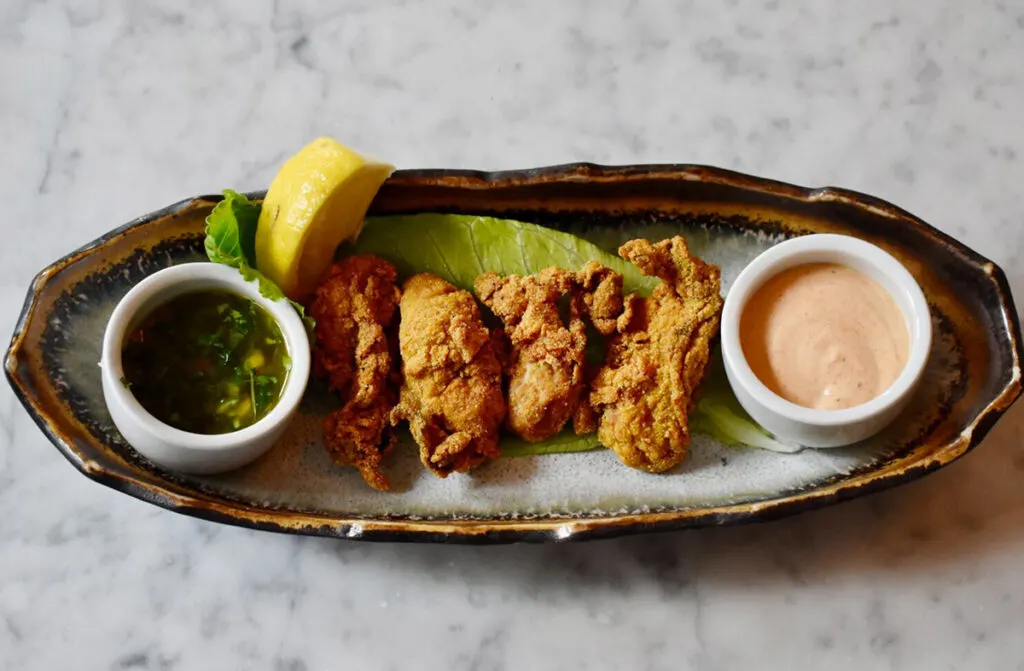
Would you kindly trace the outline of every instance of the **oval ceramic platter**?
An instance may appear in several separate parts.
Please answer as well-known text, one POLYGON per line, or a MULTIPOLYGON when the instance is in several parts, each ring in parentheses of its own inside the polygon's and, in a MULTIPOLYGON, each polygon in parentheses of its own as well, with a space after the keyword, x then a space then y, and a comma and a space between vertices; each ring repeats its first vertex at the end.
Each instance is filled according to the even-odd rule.
POLYGON ((886 249, 906 266, 921 284, 932 310, 935 335, 925 379, 903 417, 870 441, 847 448, 784 454, 722 445, 696 434, 685 464, 666 474, 654 475, 625 468, 609 450, 501 459, 467 475, 438 479, 420 467, 414 449, 399 449, 385 462, 396 492, 382 493, 364 486, 356 470, 333 465, 320 442, 320 419, 334 401, 312 381, 299 416, 287 437, 251 466, 221 476, 191 477, 164 472, 141 457, 116 434, 104 404, 97 361, 107 318, 123 294, 142 278, 168 265, 203 260, 203 220, 220 197, 195 197, 133 221, 42 270, 33 283, 5 361, 8 378, 25 407, 51 441, 84 475, 128 494, 175 511, 215 521, 268 530, 359 539, 482 542, 553 541, 764 520, 815 508, 914 479, 952 462, 975 446, 1020 393, 1020 327, 1005 278, 998 267, 907 213, 875 198, 833 188, 811 190, 707 167, 678 165, 612 168, 577 164, 531 170, 491 173, 437 170, 397 172, 378 193, 370 215, 427 212, 453 212, 518 219, 576 233, 611 251, 630 237, 657 239, 682 233, 695 253, 722 267, 724 291, 748 261, 779 240, 808 233, 831 232, 858 236, 886 249))

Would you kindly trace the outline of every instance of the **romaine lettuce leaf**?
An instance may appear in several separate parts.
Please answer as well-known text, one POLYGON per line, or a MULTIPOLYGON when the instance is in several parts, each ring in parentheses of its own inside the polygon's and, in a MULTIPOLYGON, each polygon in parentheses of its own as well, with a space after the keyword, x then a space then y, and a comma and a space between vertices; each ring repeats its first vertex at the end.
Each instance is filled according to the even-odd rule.
POLYGON ((546 440, 534 443, 529 442, 515 435, 501 435, 501 457, 515 457, 535 455, 565 453, 588 451, 603 447, 595 434, 576 435, 570 425, 558 434, 546 440))
POLYGON ((690 415, 691 431, 708 435, 725 444, 735 446, 744 446, 785 453, 799 452, 802 447, 780 442, 753 420, 742 407, 733 392, 726 375, 720 347, 716 347, 711 354, 705 378, 699 390, 696 406, 690 415))
POLYGON ((355 243, 343 249, 342 253, 372 253, 393 263, 402 277, 424 272, 433 273, 461 288, 472 291, 476 277, 491 270, 500 274, 532 274, 552 265, 576 271, 589 261, 594 261, 623 274, 625 291, 649 294, 659 280, 645 276, 631 264, 580 237, 532 224, 497 218, 449 214, 413 214, 369 218, 355 243))

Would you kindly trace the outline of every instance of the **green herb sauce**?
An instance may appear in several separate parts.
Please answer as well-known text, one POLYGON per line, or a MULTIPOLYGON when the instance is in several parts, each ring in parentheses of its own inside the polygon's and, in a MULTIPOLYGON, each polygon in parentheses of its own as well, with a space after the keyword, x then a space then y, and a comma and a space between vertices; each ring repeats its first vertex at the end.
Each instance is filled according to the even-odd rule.
POLYGON ((291 365, 282 333, 277 323, 266 310, 250 299, 223 290, 208 290, 181 295, 157 307, 131 329, 122 351, 124 383, 145 409, 158 419, 181 430, 203 434, 228 433, 251 425, 269 413, 278 402, 291 365))

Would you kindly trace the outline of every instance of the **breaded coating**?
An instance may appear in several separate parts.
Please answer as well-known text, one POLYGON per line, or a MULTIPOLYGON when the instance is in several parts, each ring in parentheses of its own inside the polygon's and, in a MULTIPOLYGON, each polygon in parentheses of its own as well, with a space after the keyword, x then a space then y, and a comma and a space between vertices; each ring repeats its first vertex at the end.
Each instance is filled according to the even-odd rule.
POLYGON ((629 241, 619 249, 620 256, 636 265, 645 275, 659 277, 662 281, 647 299, 631 295, 617 321, 617 333, 610 342, 606 363, 594 380, 589 401, 598 415, 598 436, 602 443, 613 449, 625 465, 653 472, 666 471, 684 461, 690 442, 688 415, 696 388, 702 379, 709 357, 710 343, 717 333, 722 305, 719 268, 690 255, 683 237, 677 237, 654 244, 642 239, 629 241))
MULTIPOLYGON (((597 328, 606 333, 614 328, 615 317, 621 309, 621 276, 591 261, 580 273, 552 267, 530 276, 512 275, 504 278, 492 273, 483 274, 474 282, 477 295, 503 322, 509 345, 508 361, 505 369, 508 399, 508 426, 512 431, 526 440, 534 442, 544 440, 560 432, 568 420, 576 414, 586 388, 585 353, 587 342, 584 314, 590 315, 597 328), (560 314, 559 303, 563 296, 568 296, 568 314, 564 317, 560 314)), ((584 422, 576 427, 593 431, 592 422, 584 422)))
POLYGON ((479 309, 472 295, 431 274, 419 274, 408 279, 404 284, 400 307, 399 343, 403 377, 399 403, 391 414, 393 423, 406 420, 418 445, 422 462, 440 478, 454 471, 464 472, 500 454, 498 430, 507 410, 501 387, 501 368, 492 336, 482 321, 479 309))
POLYGON ((324 422, 324 442, 334 461, 357 468, 366 483, 378 490, 387 490, 390 484, 380 469, 383 457, 393 443, 388 416, 396 400, 396 393, 389 381, 393 371, 393 358, 386 331, 393 323, 400 296, 395 268, 388 262, 370 255, 346 257, 332 266, 328 276, 317 289, 309 310, 316 323, 316 340, 313 350, 314 371, 328 379, 330 388, 339 395, 343 407, 330 413, 324 422))
MULTIPOLYGON (((573 300, 583 299, 583 312, 600 334, 607 336, 615 332, 618 316, 622 313, 624 305, 622 292, 623 282, 622 275, 591 260, 576 275, 578 287, 573 300)), ((573 416, 574 431, 578 435, 593 433, 598 429, 598 417, 589 400, 589 392, 585 392, 582 396, 573 416)), ((591 367, 586 367, 587 389, 591 387, 596 371, 591 367)))
POLYGON ((605 267, 595 261, 590 261, 575 276, 578 294, 584 299, 583 311, 599 333, 609 335, 615 331, 616 321, 623 309, 623 298, 622 294, 623 278, 620 274, 605 267))
POLYGON ((586 343, 585 325, 580 318, 578 301, 572 299, 568 324, 564 324, 559 312, 559 300, 571 291, 575 274, 558 268, 548 268, 535 275, 501 277, 491 272, 477 277, 475 289, 480 300, 502 320, 509 344, 508 363, 505 371, 508 382, 508 426, 513 432, 529 441, 540 441, 557 434, 573 414, 579 402, 585 383, 583 368, 586 343))

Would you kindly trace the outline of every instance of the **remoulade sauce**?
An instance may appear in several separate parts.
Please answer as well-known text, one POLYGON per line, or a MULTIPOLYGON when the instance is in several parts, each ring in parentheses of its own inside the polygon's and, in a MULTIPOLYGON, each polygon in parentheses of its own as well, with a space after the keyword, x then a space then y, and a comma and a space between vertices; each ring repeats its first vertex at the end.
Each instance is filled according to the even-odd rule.
POLYGON ((890 294, 870 277, 845 265, 830 263, 808 263, 790 268, 771 278, 750 297, 740 318, 740 337, 744 355, 755 375, 772 391, 793 403, 810 408, 834 410, 860 405, 883 393, 899 376, 908 360, 909 335, 905 317, 890 294))

